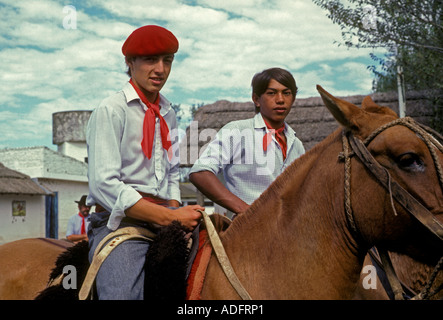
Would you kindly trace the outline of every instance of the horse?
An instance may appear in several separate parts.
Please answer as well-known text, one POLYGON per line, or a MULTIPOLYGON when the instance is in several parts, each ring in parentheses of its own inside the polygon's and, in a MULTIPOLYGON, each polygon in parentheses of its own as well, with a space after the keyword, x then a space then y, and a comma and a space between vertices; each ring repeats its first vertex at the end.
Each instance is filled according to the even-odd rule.
MULTIPOLYGON (((251 299, 353 299, 360 285, 360 275, 368 250, 374 246, 406 255, 421 263, 436 265, 443 252, 441 227, 443 203, 440 168, 443 157, 442 151, 424 141, 425 134, 420 134, 401 123, 396 123, 398 116, 388 108, 377 105, 368 97, 363 100, 361 108, 333 96, 318 85, 318 90, 326 106, 340 125, 338 129, 289 166, 251 206, 248 211, 237 216, 226 230, 220 233, 220 240, 241 285, 251 299), (382 185, 356 154, 355 150, 345 152, 345 146, 356 141, 367 141, 366 147, 388 175, 388 186, 382 185), (393 194, 391 189, 396 183, 401 186, 432 215, 431 226, 420 217, 413 216, 393 194), (353 170, 345 171, 346 163, 353 170)), ((211 253, 199 297, 203 299, 238 299, 242 297, 227 278, 216 256, 211 253)), ((49 272, 41 271, 40 289, 44 288, 43 282, 48 279, 49 272)), ((53 265, 52 261, 46 262, 34 256, 32 263, 53 265)), ((3 269, 2 278, 9 278, 14 265, 8 269, 3 269)), ((0 265, 5 259, 0 245, 0 265)), ((5 291, 4 285, 0 285, 0 293, 5 291)), ((14 255, 23 254, 18 249, 14 255)))
MULTIPOLYGON (((318 90, 325 104, 341 127, 292 164, 251 206, 249 210, 235 219, 232 224, 220 237, 226 252, 239 280, 252 299, 351 299, 357 289, 364 259, 369 249, 374 246, 407 255, 420 262, 435 265, 443 253, 441 234, 443 195, 438 171, 443 158, 441 150, 437 152, 434 145, 429 148, 421 136, 404 125, 392 125, 378 132, 380 128, 396 121, 399 117, 391 109, 375 104, 369 96, 364 99, 360 108, 344 100, 336 98, 318 85, 318 90), (343 157, 344 131, 361 140, 370 139, 367 148, 376 160, 388 174, 389 180, 387 188, 381 184, 356 156, 348 157, 352 170, 351 178, 346 183, 343 157), (393 181, 397 182, 434 215, 435 223, 440 226, 439 239, 393 199, 390 190, 393 181), (351 211, 347 206, 345 186, 349 182, 351 211)), ((201 299, 239 299, 239 294, 229 282, 215 256, 211 256, 201 293, 201 299)))
POLYGON ((0 300, 31 300, 35 298, 39 292, 45 288, 48 282, 50 273, 55 264, 57 258, 68 248, 75 244, 66 240, 59 240, 43 238, 30 238, 13 241, 0 246, 0 300))
MULTIPOLYGON (((441 287, 443 283, 443 273, 433 265, 425 264, 415 260, 406 255, 393 252, 389 252, 389 256, 393 267, 402 289, 403 299, 412 299, 441 300, 443 297, 443 291, 441 287), (432 280, 435 273, 435 280, 432 280)), ((379 265, 380 262, 375 263, 372 256, 368 254, 364 259, 363 268, 360 276, 359 283, 354 293, 353 300, 396 300, 395 294, 384 272, 383 265, 379 265), (381 277, 385 282, 380 281, 381 277)))

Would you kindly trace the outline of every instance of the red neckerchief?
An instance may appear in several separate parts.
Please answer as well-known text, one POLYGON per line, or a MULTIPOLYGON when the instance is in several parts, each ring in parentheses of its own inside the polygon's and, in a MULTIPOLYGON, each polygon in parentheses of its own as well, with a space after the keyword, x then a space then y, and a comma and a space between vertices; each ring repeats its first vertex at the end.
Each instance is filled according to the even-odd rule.
POLYGON ((82 219, 81 230, 81 234, 86 234, 85 222, 85 218, 81 212, 78 213, 78 214, 82 219))
POLYGON ((271 142, 272 138, 272 135, 275 135, 276 139, 280 146, 282 151, 283 157, 283 159, 286 159, 287 153, 287 144, 285 140, 280 136, 281 133, 282 135, 285 128, 285 125, 278 129, 274 129, 265 121, 264 121, 269 132, 266 133, 263 138, 263 149, 266 153, 268 147, 271 142))
POLYGON ((171 161, 172 155, 171 141, 168 138, 169 134, 169 130, 168 126, 166 122, 160 113, 160 108, 159 103, 160 97, 159 93, 156 100, 153 104, 149 102, 146 97, 143 93, 133 82, 131 77, 130 81, 129 81, 137 93, 142 102, 149 108, 146 110, 143 125, 143 138, 141 144, 142 149, 144 154, 150 159, 152 155, 153 144, 155 132, 155 118, 158 117, 160 121, 160 130, 163 148, 168 152, 168 156, 171 161))

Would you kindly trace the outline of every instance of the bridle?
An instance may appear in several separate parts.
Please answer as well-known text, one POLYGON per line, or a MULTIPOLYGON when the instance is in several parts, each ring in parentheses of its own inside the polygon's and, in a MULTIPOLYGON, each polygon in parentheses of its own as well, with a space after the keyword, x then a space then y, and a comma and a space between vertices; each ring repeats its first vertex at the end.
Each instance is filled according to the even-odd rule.
MULTIPOLYGON (((430 128, 416 122, 411 117, 397 119, 378 128, 363 141, 357 138, 348 130, 343 130, 342 134, 343 146, 343 152, 339 154, 339 159, 345 161, 345 209, 347 219, 352 231, 356 234, 360 234, 355 222, 351 204, 351 188, 350 184, 351 178, 351 159, 355 154, 364 165, 374 176, 383 187, 388 191, 390 198, 393 211, 397 214, 394 205, 394 200, 398 202, 408 213, 414 217, 425 227, 441 241, 443 241, 443 226, 428 209, 427 209, 395 181, 393 181, 388 170, 379 164, 370 153, 367 148, 369 144, 378 134, 391 127, 398 125, 402 125, 408 128, 418 135, 425 143, 430 151, 439 180, 440 186, 443 192, 443 171, 437 155, 436 148, 443 153, 443 146, 435 137, 443 141, 443 137, 430 128)), ((396 299, 403 299, 403 291, 392 267, 390 268, 390 260, 387 252, 379 249, 380 256, 390 270, 387 271, 389 280, 394 291, 396 299)), ((437 273, 442 269, 443 263, 443 256, 434 270, 430 280, 434 281, 437 273)), ((423 299, 429 296, 429 292, 423 292, 414 298, 423 299)), ((430 288, 432 284, 427 283, 426 288, 430 288)))

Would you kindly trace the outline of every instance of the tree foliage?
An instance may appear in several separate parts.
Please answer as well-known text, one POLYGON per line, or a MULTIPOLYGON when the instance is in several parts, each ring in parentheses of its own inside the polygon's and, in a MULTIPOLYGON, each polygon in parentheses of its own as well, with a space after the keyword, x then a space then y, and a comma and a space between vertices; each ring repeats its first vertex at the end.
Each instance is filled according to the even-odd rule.
POLYGON ((443 54, 443 33, 442 18, 443 4, 442 0, 344 0, 313 0, 313 2, 329 12, 328 17, 335 23, 340 25, 344 42, 347 46, 358 47, 382 47, 387 48, 404 47, 430 50, 443 54), (348 3, 346 7, 344 2, 348 3))
POLYGON ((371 56, 376 65, 368 66, 373 72, 375 77, 373 90, 378 91, 384 91, 397 90, 397 65, 402 67, 407 91, 429 89, 437 93, 433 96, 435 111, 434 124, 437 130, 441 131, 443 124, 441 119, 443 115, 443 103, 441 99, 443 88, 443 0, 313 0, 313 2, 327 11, 327 16, 342 29, 342 42, 338 44, 358 48, 385 48, 387 53, 384 57, 371 56))

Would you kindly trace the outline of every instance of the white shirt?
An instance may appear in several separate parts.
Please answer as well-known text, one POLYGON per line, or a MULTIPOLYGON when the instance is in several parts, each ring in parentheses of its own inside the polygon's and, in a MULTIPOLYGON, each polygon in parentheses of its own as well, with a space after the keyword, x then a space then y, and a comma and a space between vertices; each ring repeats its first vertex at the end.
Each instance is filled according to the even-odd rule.
POLYGON ((284 133, 287 140, 287 156, 284 161, 280 147, 274 135, 266 153, 263 149, 263 136, 269 132, 261 114, 257 113, 253 118, 243 120, 233 121, 225 125, 208 145, 191 169, 190 173, 202 171, 210 171, 216 175, 223 171, 226 188, 235 195, 248 204, 256 200, 283 171, 296 159, 306 152, 302 143, 296 136, 295 131, 285 123, 284 133))
MULTIPOLYGON (((68 222, 66 236, 67 237, 71 235, 80 235, 81 233, 81 227, 83 219, 78 214, 71 216, 68 222)), ((90 215, 88 215, 85 219, 85 230, 87 233, 90 220, 90 215)))
POLYGON ((169 101, 160 94, 160 113, 164 118, 170 130, 173 156, 170 162, 166 150, 163 149, 161 141, 159 119, 156 119, 154 146, 151 159, 147 158, 142 152, 141 143, 143 136, 143 121, 147 107, 141 101, 132 85, 128 81, 122 90, 107 98, 92 112, 87 129, 89 195, 87 201, 88 205, 99 204, 111 213, 107 226, 112 230, 116 230, 125 214, 125 210, 141 199, 139 192, 148 193, 166 200, 174 199, 180 202, 179 177, 179 153, 176 116, 169 101))

